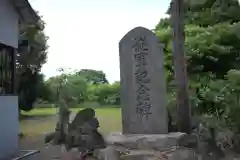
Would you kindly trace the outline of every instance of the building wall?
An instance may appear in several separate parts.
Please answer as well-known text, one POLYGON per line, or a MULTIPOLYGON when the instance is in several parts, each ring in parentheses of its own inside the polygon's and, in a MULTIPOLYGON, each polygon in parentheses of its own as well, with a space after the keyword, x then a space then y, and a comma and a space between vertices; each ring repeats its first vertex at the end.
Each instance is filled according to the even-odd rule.
POLYGON ((18 145, 19 122, 18 115, 18 97, 16 96, 0 96, 0 160, 7 159, 7 157, 11 157, 13 155, 17 154, 19 150, 18 145))
POLYGON ((16 48, 18 47, 18 37, 19 33, 18 26, 18 15, 13 7, 10 2, 10 0, 0 0, 0 43, 16 48))
MULTIPOLYGON (((6 157, 9 157, 18 153, 19 149, 18 142, 19 124, 18 113, 18 97, 16 96, 1 96, 0 94, 0 160, 4 160, 9 159, 6 157)), ((18 25, 18 15, 10 2, 10 0, 0 0, 0 43, 11 47, 16 48, 18 47, 18 38, 19 34, 18 25)))

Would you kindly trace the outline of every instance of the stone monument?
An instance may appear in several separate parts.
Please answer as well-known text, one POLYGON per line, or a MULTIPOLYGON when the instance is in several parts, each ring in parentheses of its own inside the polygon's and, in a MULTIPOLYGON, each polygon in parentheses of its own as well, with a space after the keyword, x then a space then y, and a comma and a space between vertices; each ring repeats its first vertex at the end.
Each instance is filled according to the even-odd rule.
POLYGON ((137 27, 132 30, 125 35, 119 43, 120 65, 121 87, 121 101, 122 109, 123 129, 123 133, 142 134, 161 134, 168 133, 168 129, 166 101, 166 85, 164 73, 164 56, 161 45, 158 39, 153 32, 149 30, 142 27, 137 27))
POLYGON ((164 74, 163 57, 163 53, 161 45, 158 39, 153 32, 142 27, 137 27, 126 34, 119 43, 120 61, 121 89, 122 120, 123 124, 123 133, 112 134, 104 139, 108 146, 105 149, 97 150, 93 153, 100 160, 163 160, 196 160, 195 152, 193 150, 183 147, 181 147, 187 137, 187 134, 178 132, 174 133, 168 133, 168 115, 166 105, 167 96, 166 95, 166 84, 164 74))

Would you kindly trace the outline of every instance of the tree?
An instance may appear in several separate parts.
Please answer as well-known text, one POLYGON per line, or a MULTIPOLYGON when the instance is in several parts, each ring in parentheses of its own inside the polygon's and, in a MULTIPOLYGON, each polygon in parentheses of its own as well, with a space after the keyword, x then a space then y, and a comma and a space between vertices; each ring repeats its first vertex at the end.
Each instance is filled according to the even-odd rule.
POLYGON ((20 28, 19 47, 19 51, 17 55, 17 65, 16 74, 18 82, 17 83, 17 92, 19 95, 19 105, 20 109, 25 110, 30 110, 33 108, 33 104, 36 100, 39 95, 38 94, 41 85, 43 81, 43 76, 44 75, 40 74, 42 65, 46 63, 47 57, 47 41, 48 37, 45 35, 44 31, 44 27, 45 23, 41 20, 38 21, 40 27, 39 27, 27 25, 21 25, 20 28))
POLYGON ((87 96, 87 82, 85 78, 84 80, 84 77, 79 76, 81 75, 73 74, 75 75, 70 75, 68 78, 68 83, 67 83, 69 86, 71 91, 72 90, 70 94, 74 97, 76 97, 78 99, 78 103, 81 103, 85 101, 87 96))
MULTIPOLYGON (((57 97, 56 93, 57 89, 59 86, 59 80, 65 81, 63 82, 61 86, 61 98, 71 101, 72 100, 76 100, 78 104, 87 101, 97 102, 101 104, 105 104, 118 105, 120 104, 120 83, 118 82, 111 84, 106 83, 107 81, 105 75, 102 71, 98 71, 92 70, 89 72, 97 73, 103 75, 100 77, 105 77, 104 79, 105 83, 104 84, 102 79, 100 82, 97 77, 91 74, 89 75, 86 70, 82 70, 81 71, 77 71, 72 73, 68 72, 65 72, 59 75, 60 76, 51 77, 45 82, 48 87, 49 85, 51 92, 52 97, 56 97, 57 97), (84 74, 80 74, 84 71, 84 74), (96 79, 98 79, 97 83, 96 79)), ((55 99, 53 98, 53 102, 55 102, 56 98, 55 99)))
MULTIPOLYGON (((199 76, 203 75, 207 73, 212 73, 218 77, 222 79, 228 71, 233 68, 239 68, 239 61, 238 54, 240 50, 238 45, 237 45, 240 41, 238 37, 238 33, 235 29, 240 25, 237 23, 232 25, 225 23, 221 24, 206 28, 204 27, 200 27, 196 25, 186 25, 185 30, 185 34, 186 38, 185 43, 185 52, 187 56, 188 72, 190 76, 195 76, 199 75, 199 76)), ((172 51, 171 44, 172 46, 171 35, 171 29, 169 26, 168 28, 156 31, 157 35, 165 45, 164 52, 165 50, 165 67, 170 73, 167 75, 173 76, 172 71, 173 73, 172 63, 171 58, 172 60, 172 51)))
POLYGON ((191 120, 190 122, 191 117, 188 94, 188 82, 186 66, 184 50, 184 43, 185 39, 184 32, 184 8, 183 10, 184 5, 184 1, 182 0, 173 0, 172 3, 173 9, 171 13, 171 19, 173 38, 173 57, 174 65, 175 81, 177 85, 176 88, 177 88, 177 92, 178 116, 178 125, 179 131, 187 133, 190 133, 191 129, 191 120))
POLYGON ((87 81, 85 78, 78 74, 74 73, 70 73, 66 71, 61 71, 61 74, 58 76, 53 77, 49 78, 46 82, 49 86, 51 91, 52 99, 53 102, 57 102, 56 101, 57 96, 59 96, 60 99, 64 99, 66 102, 75 101, 78 103, 84 102, 87 96, 87 81), (60 95, 58 95, 57 95, 57 91, 60 89, 60 95))
POLYGON ((118 105, 120 104, 120 83, 118 82, 116 82, 112 84, 101 84, 97 85, 94 91, 95 98, 96 97, 97 97, 97 101, 101 104, 105 104, 118 105))
MULTIPOLYGON (((185 52, 187 56, 188 75, 192 78, 195 77, 200 77, 207 74, 211 73, 218 78, 223 78, 228 71, 233 68, 239 68, 239 41, 239 29, 240 29, 237 16, 232 14, 233 10, 236 15, 240 15, 240 9, 238 5, 235 5, 235 1, 220 1, 223 3, 216 8, 218 1, 214 0, 206 0, 203 4, 185 3, 185 8, 189 8, 185 12, 185 19, 184 19, 186 23, 185 28, 185 52), (229 19, 221 17, 222 12, 228 3, 232 4, 231 5, 229 11, 229 19), (204 11, 210 11, 211 8, 214 8, 209 16, 202 16, 204 11), (204 21, 206 18, 211 20, 205 22, 205 25, 199 25, 199 23, 204 24, 198 21, 204 21), (216 17, 220 18, 216 23, 212 24, 216 17), (193 16, 189 16, 194 14, 195 19, 193 22, 193 16), (201 5, 198 9, 198 5, 201 5), (222 23, 224 19, 226 21, 222 23)), ((169 24, 170 20, 169 18, 165 18, 164 20, 159 22, 155 29, 155 32, 161 41, 164 45, 165 61, 165 67, 168 72, 168 80, 172 80, 173 72, 172 51, 171 28, 169 24)))
POLYGON ((76 73, 85 78, 86 79, 88 83, 95 84, 101 84, 108 83, 108 79, 107 81, 106 76, 104 72, 103 71, 99 71, 90 69, 83 69, 78 72, 76 73))
MULTIPOLYGON (((186 0, 184 4, 185 39, 185 52, 187 60, 187 68, 189 80, 189 87, 191 104, 194 109, 195 113, 202 114, 208 114, 215 117, 222 115, 223 120, 225 115, 232 117, 227 111, 231 107, 228 105, 234 103, 229 97, 234 95, 231 91, 229 96, 223 94, 224 96, 219 95, 218 91, 226 85, 231 85, 229 80, 226 82, 226 77, 231 69, 240 69, 240 46, 239 48, 240 40, 239 32, 240 28, 240 8, 236 0, 224 0, 220 1, 216 0, 206 0, 202 1, 192 0, 186 0), (218 99, 224 99, 224 101, 220 100, 218 99), (226 100, 229 103, 225 103, 226 100)), ((170 96, 169 104, 175 105, 176 98, 172 98, 176 91, 173 71, 172 52, 172 36, 170 24, 170 18, 165 18, 158 23, 154 31, 164 45, 163 49, 165 54, 164 59, 165 57, 164 65, 166 70, 168 90, 169 98, 170 96)), ((171 14, 171 4, 167 12, 171 14)))
POLYGON ((49 102, 53 102, 51 92, 50 85, 47 83, 45 83, 43 74, 42 76, 37 87, 38 89, 37 88, 38 92, 38 98, 42 100, 43 101, 49 102))

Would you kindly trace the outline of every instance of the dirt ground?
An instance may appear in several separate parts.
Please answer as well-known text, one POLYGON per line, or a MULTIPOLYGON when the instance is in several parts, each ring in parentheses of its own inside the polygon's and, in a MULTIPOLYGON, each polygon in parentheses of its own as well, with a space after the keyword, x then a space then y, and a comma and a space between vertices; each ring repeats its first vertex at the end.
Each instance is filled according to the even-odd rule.
MULTIPOLYGON (((54 146, 50 144, 45 144, 44 141, 44 135, 41 135, 37 136, 29 136, 21 138, 19 142, 20 148, 20 150, 39 150, 40 152, 36 154, 29 156, 23 159, 24 160, 80 160, 79 158, 75 158, 79 156, 78 152, 74 151, 76 152, 73 151, 69 153, 63 153, 63 150, 61 146, 54 146)), ((94 158, 90 158, 90 157, 85 160, 95 160, 94 158)))
MULTIPOLYGON (((69 152, 64 154, 62 151, 62 147, 60 146, 53 146, 49 144, 44 144, 44 135, 40 135, 42 136, 28 137, 26 137, 20 140, 20 149, 23 150, 40 150, 40 153, 24 158, 23 160, 82 160, 76 157, 80 157, 79 156, 78 152, 74 151, 69 152)), ((84 160, 96 160, 95 158, 89 157, 88 158, 84 160)))
MULTIPOLYGON (((40 153, 38 153, 33 156, 29 156, 29 158, 25 158, 22 160, 50 160, 63 159, 62 147, 60 146, 56 146, 48 145, 44 144, 44 140, 45 134, 55 130, 54 129, 56 124, 56 116, 35 116, 22 117, 25 118, 21 120, 21 129, 20 131, 25 135, 24 137, 20 139, 19 143, 20 147, 20 150, 40 150, 40 153)), ((102 134, 109 134, 109 132, 116 132, 120 130, 121 130, 121 112, 117 109, 102 109, 97 112, 99 121, 100 121, 101 126, 100 130, 102 134), (108 120, 111 119, 111 121, 108 120)), ((71 120, 75 117, 75 112, 73 112, 70 117, 70 121, 71 120)), ((72 159, 67 159, 70 160, 74 160, 72 159)))
POLYGON ((23 137, 20 141, 19 143, 21 151, 22 150, 41 150, 39 151, 41 152, 34 155, 28 157, 23 160, 48 160, 57 159, 61 159, 62 154, 60 146, 53 146, 48 144, 44 144, 44 135, 38 135, 40 136, 28 137, 23 137))

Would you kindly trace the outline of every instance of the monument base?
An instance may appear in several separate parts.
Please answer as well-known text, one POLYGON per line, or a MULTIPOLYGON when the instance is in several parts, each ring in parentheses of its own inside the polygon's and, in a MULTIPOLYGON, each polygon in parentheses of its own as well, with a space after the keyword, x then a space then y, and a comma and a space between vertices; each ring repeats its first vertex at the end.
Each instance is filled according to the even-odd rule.
POLYGON ((197 156, 194 150, 189 148, 183 147, 184 142, 188 136, 183 133, 178 132, 176 133, 162 134, 148 135, 134 134, 124 135, 119 133, 111 134, 110 136, 106 137, 106 141, 108 145, 108 147, 104 149, 94 151, 94 155, 100 160, 197 160, 197 156))

